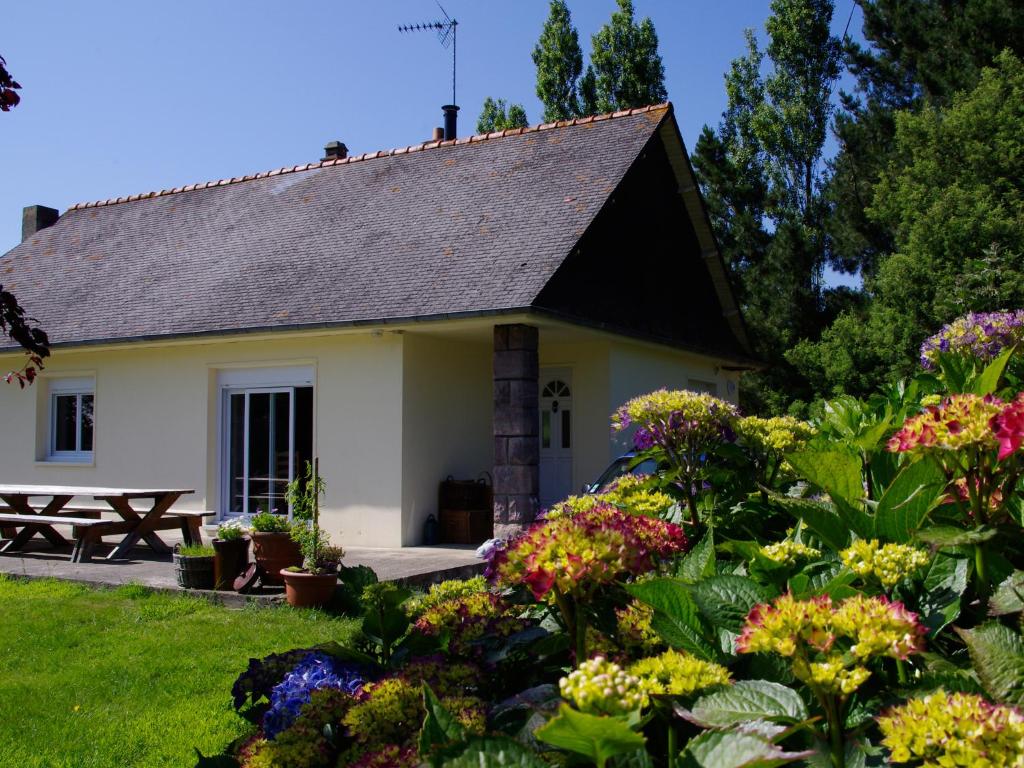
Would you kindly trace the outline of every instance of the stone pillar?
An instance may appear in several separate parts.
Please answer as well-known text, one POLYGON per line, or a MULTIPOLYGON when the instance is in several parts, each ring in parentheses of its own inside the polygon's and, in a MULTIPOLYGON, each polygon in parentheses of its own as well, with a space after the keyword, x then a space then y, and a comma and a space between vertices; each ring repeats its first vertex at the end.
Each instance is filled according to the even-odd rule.
POLYGON ((495 442, 494 465, 494 509, 495 537, 504 538, 515 533, 534 520, 538 510, 539 476, 539 392, 538 329, 533 326, 515 324, 494 326, 493 378, 494 386, 493 426, 495 442))

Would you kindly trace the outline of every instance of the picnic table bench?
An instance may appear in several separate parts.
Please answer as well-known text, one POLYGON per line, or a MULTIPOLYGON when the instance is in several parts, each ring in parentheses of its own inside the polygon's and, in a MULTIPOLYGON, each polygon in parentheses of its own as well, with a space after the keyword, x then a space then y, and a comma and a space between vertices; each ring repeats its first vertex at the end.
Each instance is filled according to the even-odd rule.
POLYGON ((105 536, 122 535, 121 539, 107 556, 108 560, 124 557, 141 538, 155 551, 167 555, 171 550, 156 531, 180 529, 186 544, 198 544, 202 542, 200 527, 203 518, 216 514, 209 511, 171 511, 170 507, 181 496, 195 491, 178 489, 129 489, 58 486, 28 486, 0 485, 0 528, 14 533, 0 548, 4 552, 20 550, 38 534, 55 546, 63 546, 70 543, 53 525, 72 525, 74 542, 72 562, 89 562, 94 548, 105 536), (91 497, 106 504, 107 508, 69 505, 74 497, 91 497), (153 499, 148 509, 136 509, 132 504, 145 499, 153 499), (108 508, 122 519, 103 519, 100 514, 108 508), (29 499, 51 499, 42 506, 33 506, 29 499))

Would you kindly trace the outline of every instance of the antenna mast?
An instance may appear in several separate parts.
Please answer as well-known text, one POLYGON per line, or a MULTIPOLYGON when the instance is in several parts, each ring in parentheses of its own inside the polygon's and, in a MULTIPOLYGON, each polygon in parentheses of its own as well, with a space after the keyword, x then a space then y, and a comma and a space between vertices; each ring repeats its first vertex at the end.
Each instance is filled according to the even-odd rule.
POLYGON ((452 105, 457 104, 456 95, 456 37, 458 22, 450 17, 438 1, 438 7, 446 19, 411 25, 399 25, 397 30, 404 33, 431 30, 435 31, 442 46, 446 49, 451 47, 452 51, 452 105))

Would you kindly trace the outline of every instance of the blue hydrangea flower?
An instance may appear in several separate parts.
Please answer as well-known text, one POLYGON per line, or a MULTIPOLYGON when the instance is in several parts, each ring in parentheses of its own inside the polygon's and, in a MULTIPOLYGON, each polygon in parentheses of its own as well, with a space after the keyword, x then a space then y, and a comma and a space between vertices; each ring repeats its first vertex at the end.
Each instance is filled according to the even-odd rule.
POLYGON ((304 705, 309 702, 313 691, 323 688, 332 688, 355 694, 366 682, 365 671, 357 665, 341 663, 323 652, 310 652, 271 691, 269 710, 264 714, 263 729, 267 739, 273 739, 295 721, 304 705))

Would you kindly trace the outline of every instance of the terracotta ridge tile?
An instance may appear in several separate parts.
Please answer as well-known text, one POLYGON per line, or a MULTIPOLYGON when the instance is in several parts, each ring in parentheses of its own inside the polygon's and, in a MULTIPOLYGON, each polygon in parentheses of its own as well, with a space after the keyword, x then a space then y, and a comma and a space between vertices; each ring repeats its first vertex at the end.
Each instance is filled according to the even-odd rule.
POLYGON ((520 128, 511 128, 447 140, 430 140, 411 145, 346 157, 314 162, 217 180, 195 183, 161 190, 96 201, 74 203, 68 207, 67 211, 113 205, 121 203, 240 183, 284 174, 349 164, 375 159, 398 156, 438 148, 482 143, 508 137, 587 124, 662 110, 673 111, 670 100, 662 103, 559 121, 548 122, 520 128))

